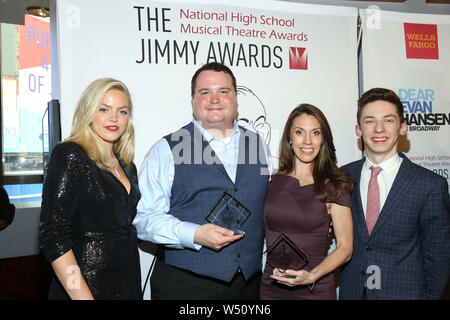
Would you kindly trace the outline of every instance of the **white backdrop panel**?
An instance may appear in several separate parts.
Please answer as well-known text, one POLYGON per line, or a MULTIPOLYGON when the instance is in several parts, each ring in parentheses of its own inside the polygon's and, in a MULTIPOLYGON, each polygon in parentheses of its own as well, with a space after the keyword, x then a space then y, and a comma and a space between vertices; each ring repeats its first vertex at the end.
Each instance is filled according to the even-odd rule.
POLYGON ((361 15, 364 29, 362 46, 363 58, 364 91, 374 87, 383 87, 391 89, 399 95, 404 107, 404 112, 408 125, 407 141, 402 142, 402 149, 412 161, 443 176, 449 181, 450 167, 450 150, 448 141, 450 131, 450 15, 411 14, 383 11, 375 11, 362 10, 361 15))
MULTIPOLYGON (((340 164, 344 164, 358 157, 356 142, 349 143, 349 138, 353 136, 355 102, 357 98, 356 19, 357 13, 355 8, 346 8, 295 4, 272 1, 229 1, 225 2, 207 1, 142 1, 100 0, 96 1, 80 0, 61 0, 57 2, 60 94, 63 139, 69 136, 73 112, 83 89, 96 78, 110 76, 122 80, 129 86, 135 107, 134 120, 136 131, 136 163, 139 167, 150 146, 164 135, 177 129, 189 121, 191 117, 190 94, 190 80, 195 70, 205 63, 216 59, 230 66, 236 76, 238 84, 250 88, 266 108, 266 118, 272 129, 270 144, 272 153, 276 156, 281 131, 289 113, 299 103, 308 102, 322 109, 329 120, 333 130, 340 164), (307 70, 290 69, 289 52, 291 48, 307 48, 307 70), (222 28, 222 35, 194 34, 195 27, 222 28), (234 60, 223 53, 226 44, 230 50, 235 45, 234 60), (227 14, 226 20, 219 21, 211 18, 213 14, 222 15, 227 14), (147 7, 151 18, 158 16, 158 21, 150 20, 150 32, 148 26, 147 7), (244 34, 259 32, 256 36, 237 35, 238 31, 244 34), (289 39, 269 37, 272 32, 289 39), (144 62, 136 63, 142 60, 142 43, 144 43, 144 62), (151 46, 151 59, 149 63, 148 42, 151 46), (180 56, 175 50, 182 51, 186 43, 185 52, 180 56), (186 18, 181 12, 190 13, 192 18, 186 18), (294 26, 275 26, 284 22, 294 26), (191 25, 191 33, 183 32, 187 30, 187 25, 191 25), (245 20, 254 17, 246 26, 245 20)), ((240 103, 240 116, 245 116, 246 105, 240 103)))

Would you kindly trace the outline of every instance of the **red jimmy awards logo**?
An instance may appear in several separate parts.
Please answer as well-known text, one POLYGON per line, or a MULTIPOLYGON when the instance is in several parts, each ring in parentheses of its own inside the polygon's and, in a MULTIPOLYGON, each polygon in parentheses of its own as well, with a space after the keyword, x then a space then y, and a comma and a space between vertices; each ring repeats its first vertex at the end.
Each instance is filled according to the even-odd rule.
POLYGON ((307 50, 306 48, 296 47, 290 47, 289 54, 289 68, 291 69, 308 70, 308 55, 307 50))
POLYGON ((430 24, 426 24, 404 23, 404 27, 406 48, 406 59, 439 59, 438 43, 437 30, 437 25, 430 24))

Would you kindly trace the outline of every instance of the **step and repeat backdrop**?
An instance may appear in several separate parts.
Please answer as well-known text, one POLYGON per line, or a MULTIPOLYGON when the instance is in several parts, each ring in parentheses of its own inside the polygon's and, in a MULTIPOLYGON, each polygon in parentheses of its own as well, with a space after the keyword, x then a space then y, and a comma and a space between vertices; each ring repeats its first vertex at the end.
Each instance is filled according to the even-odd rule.
POLYGON ((303 5, 272 1, 116 1, 61 0, 57 2, 57 17, 60 96, 63 138, 70 134, 72 115, 82 91, 92 80, 102 77, 113 77, 125 82, 131 91, 135 108, 133 121, 136 129, 136 163, 138 168, 152 144, 165 135, 176 130, 192 119, 190 89, 191 77, 201 65, 214 61, 222 62, 231 68, 237 79, 240 124, 259 132, 266 138, 276 162, 279 142, 284 124, 291 110, 301 103, 310 103, 320 108, 328 118, 334 132, 340 164, 344 164, 355 159, 360 153, 354 140, 355 104, 358 97, 357 52, 357 9, 303 5))
POLYGON ((407 139, 402 141, 401 150, 414 162, 445 177, 449 182, 450 168, 450 150, 448 141, 450 136, 450 15, 412 14, 382 11, 361 10, 361 14, 363 30, 362 53, 364 90, 376 87, 386 87, 395 91, 402 101, 406 120, 408 127, 407 139))

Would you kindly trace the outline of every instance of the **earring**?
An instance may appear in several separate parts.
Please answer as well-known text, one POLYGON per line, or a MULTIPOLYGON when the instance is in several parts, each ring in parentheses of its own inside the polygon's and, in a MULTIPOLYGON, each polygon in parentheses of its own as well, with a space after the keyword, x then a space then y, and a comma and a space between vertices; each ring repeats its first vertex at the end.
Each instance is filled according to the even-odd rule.
POLYGON ((292 141, 289 141, 289 145, 288 143, 289 149, 293 150, 292 149, 292 141))

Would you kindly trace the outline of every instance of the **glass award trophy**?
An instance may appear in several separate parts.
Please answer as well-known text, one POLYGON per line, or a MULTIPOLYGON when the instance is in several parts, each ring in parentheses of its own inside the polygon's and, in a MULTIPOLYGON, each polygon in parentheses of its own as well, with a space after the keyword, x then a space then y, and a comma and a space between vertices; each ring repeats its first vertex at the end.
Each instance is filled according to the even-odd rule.
POLYGON ((245 234, 245 231, 239 229, 250 215, 250 211, 246 208, 237 200, 228 193, 224 192, 206 218, 207 221, 214 224, 231 230, 236 234, 245 234))
MULTIPOLYGON (((296 245, 283 231, 267 250, 267 262, 272 268, 276 268, 284 270, 290 269, 293 270, 299 270, 303 269, 305 265, 309 264, 309 257, 300 249, 296 245)), ((281 275, 288 278, 292 276, 286 275, 281 275)))

